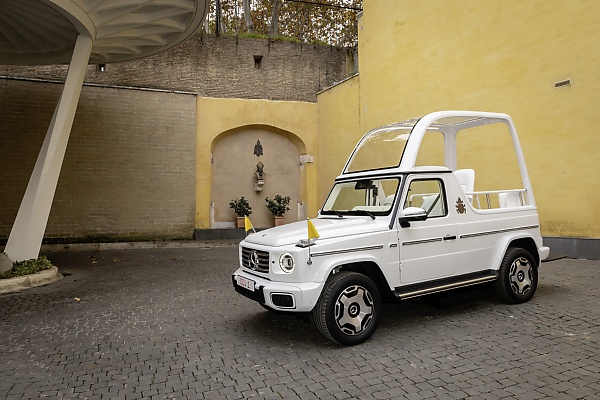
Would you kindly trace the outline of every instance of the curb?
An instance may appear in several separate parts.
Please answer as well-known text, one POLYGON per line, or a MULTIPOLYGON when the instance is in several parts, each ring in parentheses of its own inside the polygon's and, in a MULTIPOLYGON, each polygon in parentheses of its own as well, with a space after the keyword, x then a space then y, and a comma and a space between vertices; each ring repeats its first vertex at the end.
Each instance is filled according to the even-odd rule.
MULTIPOLYGON (((219 239, 217 240, 197 240, 175 241, 139 242, 110 242, 88 243, 52 244, 43 244, 40 249, 40 254, 51 252, 88 251, 115 250, 140 249, 171 248, 205 248, 230 247, 237 247, 242 239, 219 239)), ((0 252, 4 250, 4 246, 0 246, 0 252)))
POLYGON ((41 246, 40 253, 51 252, 86 251, 118 250, 139 249, 172 248, 205 248, 228 247, 237 247, 241 239, 223 240, 201 241, 194 240, 190 241, 176 241, 154 242, 125 242, 103 243, 84 243, 62 244, 45 244, 41 246))
POLYGON ((0 280, 0 294, 9 293, 25 289, 48 284, 60 280, 64 276, 60 274, 57 267, 53 266, 48 269, 31 275, 23 276, 0 280))

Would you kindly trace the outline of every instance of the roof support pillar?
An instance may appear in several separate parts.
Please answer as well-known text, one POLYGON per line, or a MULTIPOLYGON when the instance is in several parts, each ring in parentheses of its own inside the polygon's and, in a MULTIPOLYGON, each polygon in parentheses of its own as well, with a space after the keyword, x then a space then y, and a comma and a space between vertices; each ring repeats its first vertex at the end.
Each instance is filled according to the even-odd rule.
POLYGON ((93 43, 92 37, 80 34, 77 38, 63 90, 53 116, 23 199, 6 245, 5 250, 11 260, 20 261, 38 257, 47 223, 74 118, 93 43))

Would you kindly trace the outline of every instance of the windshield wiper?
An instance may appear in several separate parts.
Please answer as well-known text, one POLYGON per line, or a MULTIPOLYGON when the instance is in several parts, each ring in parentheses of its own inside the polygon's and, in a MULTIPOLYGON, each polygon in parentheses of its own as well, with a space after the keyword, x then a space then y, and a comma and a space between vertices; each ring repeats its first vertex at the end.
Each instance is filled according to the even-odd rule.
POLYGON ((375 216, 370 212, 368 210, 364 210, 360 209, 361 210, 353 210, 354 212, 359 213, 363 213, 370 217, 373 220, 375 220, 375 216))
MULTIPOLYGON (((344 218, 343 214, 339 211, 335 210, 325 210, 327 211, 322 211, 322 215, 329 215, 334 214, 339 218, 344 218)), ((346 210, 342 210, 342 212, 347 212, 346 210)))

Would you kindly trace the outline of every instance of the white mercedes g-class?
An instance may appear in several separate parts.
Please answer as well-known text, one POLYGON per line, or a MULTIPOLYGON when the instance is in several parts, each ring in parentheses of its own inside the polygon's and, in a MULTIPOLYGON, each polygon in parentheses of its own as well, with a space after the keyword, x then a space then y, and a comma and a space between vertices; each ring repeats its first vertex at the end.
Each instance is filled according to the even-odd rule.
POLYGON ((443 111, 429 114, 421 118, 392 124, 371 130, 359 141, 334 185, 316 219, 289 224, 248 235, 239 245, 239 268, 231 277, 236 291, 272 310, 296 313, 310 317, 322 335, 344 345, 354 345, 364 342, 374 333, 381 318, 383 298, 408 299, 466 286, 495 282, 497 293, 502 300, 513 303, 527 302, 534 295, 538 281, 538 265, 549 255, 549 247, 543 247, 536 204, 522 151, 512 119, 506 114, 464 111, 443 111), (498 187, 475 190, 475 174, 480 168, 484 171, 484 184, 498 187))

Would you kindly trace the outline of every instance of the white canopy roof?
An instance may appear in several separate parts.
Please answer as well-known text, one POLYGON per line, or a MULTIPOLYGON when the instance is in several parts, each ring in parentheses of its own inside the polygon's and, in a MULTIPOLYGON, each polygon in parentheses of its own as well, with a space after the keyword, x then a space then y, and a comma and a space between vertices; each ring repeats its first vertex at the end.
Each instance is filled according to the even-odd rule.
POLYGON ((36 65, 66 63, 70 61, 76 39, 79 33, 90 36, 94 42, 89 63, 105 63, 135 59, 153 54, 175 46, 188 37, 199 27, 208 10, 208 0, 8 0, 0 0, 0 64, 36 65))

